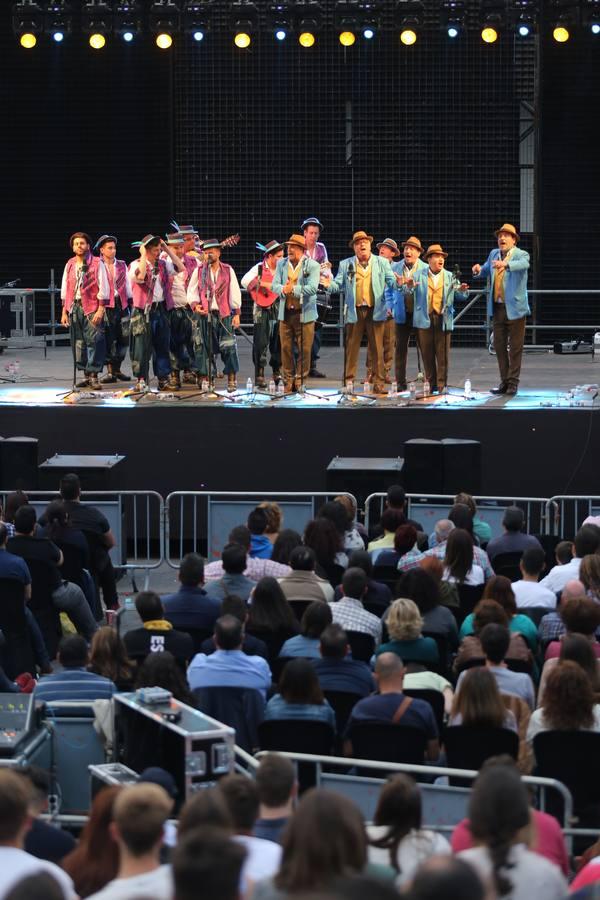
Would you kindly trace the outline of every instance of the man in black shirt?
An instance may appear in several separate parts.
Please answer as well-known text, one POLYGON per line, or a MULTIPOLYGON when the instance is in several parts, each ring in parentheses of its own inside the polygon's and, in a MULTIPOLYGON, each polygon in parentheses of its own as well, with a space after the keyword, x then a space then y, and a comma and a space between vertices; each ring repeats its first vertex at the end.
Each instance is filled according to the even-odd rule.
POLYGON ((34 856, 60 865, 61 860, 76 847, 76 841, 69 833, 56 826, 46 822, 40 816, 47 811, 48 796, 50 789, 50 777, 46 771, 34 765, 30 765, 23 767, 17 767, 13 770, 26 780, 32 794, 30 805, 30 813, 33 818, 31 826, 25 837, 24 850, 34 856))
POLYGON ((131 630, 124 635, 124 641, 129 657, 141 663, 149 653, 167 651, 171 653, 182 668, 186 669, 188 663, 194 655, 193 641, 190 635, 184 632, 173 629, 171 623, 165 619, 164 609, 159 595, 151 591, 143 591, 138 593, 135 602, 137 611, 143 623, 143 628, 131 630))

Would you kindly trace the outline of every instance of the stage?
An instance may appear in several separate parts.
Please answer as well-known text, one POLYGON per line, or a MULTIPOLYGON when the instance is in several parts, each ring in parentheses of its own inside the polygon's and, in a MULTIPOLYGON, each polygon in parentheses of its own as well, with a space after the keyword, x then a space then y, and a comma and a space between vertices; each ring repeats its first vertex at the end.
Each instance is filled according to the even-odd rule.
MULTIPOLYGON (((246 378, 252 374, 248 348, 241 342, 237 393, 227 394, 224 380, 216 380, 216 396, 206 400, 192 385, 175 394, 128 395, 129 385, 106 386, 101 392, 70 394, 69 348, 49 350, 46 360, 39 349, 8 351, 2 356, 0 394, 0 436, 28 435, 38 437, 40 462, 56 453, 123 453, 127 459, 115 472, 115 487, 158 490, 163 496, 173 490, 324 490, 327 465, 334 456, 369 457, 401 457, 404 441, 410 438, 467 438, 481 441, 483 454, 483 494, 510 496, 548 496, 561 493, 583 494, 598 493, 597 456, 600 402, 571 396, 570 388, 599 380, 600 368, 589 355, 558 357, 544 352, 525 355, 522 384, 517 397, 495 397, 488 388, 498 382, 495 358, 482 349, 453 349, 451 368, 452 383, 447 395, 413 400, 365 394, 358 379, 354 397, 345 397, 334 378, 308 380, 305 394, 271 398, 266 392, 246 392, 246 378), (20 379, 14 382, 7 366, 19 358, 20 379), (473 397, 465 400, 463 384, 467 377, 472 381, 473 397)), ((325 347, 318 366, 331 376, 341 369, 341 350, 325 347)))

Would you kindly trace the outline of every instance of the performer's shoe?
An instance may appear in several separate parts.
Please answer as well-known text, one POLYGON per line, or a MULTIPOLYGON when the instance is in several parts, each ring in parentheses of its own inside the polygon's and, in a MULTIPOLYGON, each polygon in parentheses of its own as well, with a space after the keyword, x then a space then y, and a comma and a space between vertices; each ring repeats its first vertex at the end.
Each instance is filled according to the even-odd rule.
POLYGON ((385 377, 385 382, 386 384, 390 384, 392 383, 392 379, 390 374, 386 372, 385 377))
POLYGON ((386 394, 386 391, 385 384, 379 383, 375 383, 373 388, 373 392, 376 394, 386 394))
POLYGON ((507 387, 505 392, 507 396, 515 396, 518 392, 518 386, 515 384, 510 383, 507 387))
POLYGON ((178 372, 171 372, 168 382, 168 386, 170 390, 175 391, 180 391, 181 387, 180 377, 178 372))
POLYGON ((132 380, 132 377, 122 372, 120 369, 115 371, 113 368, 113 374, 114 378, 118 381, 124 382, 128 382, 132 380))
POLYGON ((197 377, 191 370, 187 369, 183 373, 182 383, 187 384, 197 384, 197 377))
POLYGON ((505 394, 508 390, 508 386, 506 382, 501 382, 498 387, 490 389, 490 393, 497 395, 505 394))
POLYGON ((321 372, 316 368, 311 368, 309 372, 309 377, 312 378, 327 378, 326 374, 321 372))
POLYGON ((225 376, 225 374, 226 373, 217 371, 216 374, 217 379, 223 379, 225 376))
POLYGON ((99 390, 101 387, 98 377, 97 373, 93 373, 88 376, 88 383, 89 387, 93 390, 99 390))
POLYGON ((277 385, 282 379, 282 378, 280 370, 274 369, 272 371, 272 375, 273 379, 277 385))
POLYGON ((264 368, 259 368, 257 373, 256 382, 256 386, 260 388, 267 388, 267 382, 264 376, 264 368))
POLYGON ((75 387, 78 388, 85 388, 90 386, 90 384, 89 377, 85 376, 81 381, 77 382, 76 381, 75 387))
POLYGON ((102 384, 111 384, 116 383, 117 379, 115 374, 110 363, 107 366, 107 372, 100 380, 102 384))
POLYGON ((161 393, 162 392, 168 391, 172 389, 170 386, 169 381, 168 379, 159 379, 158 382, 158 389, 161 393))
MULTIPOLYGON (((235 374, 232 373, 228 375, 227 392, 232 393, 237 390, 237 383, 235 374)), ((218 375, 216 377, 224 377, 218 375)))

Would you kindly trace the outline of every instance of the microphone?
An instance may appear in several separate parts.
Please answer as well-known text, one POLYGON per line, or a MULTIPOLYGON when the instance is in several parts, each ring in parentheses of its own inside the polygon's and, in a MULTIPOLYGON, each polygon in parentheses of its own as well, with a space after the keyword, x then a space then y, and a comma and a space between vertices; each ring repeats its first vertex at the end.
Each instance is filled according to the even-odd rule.
POLYGON ((350 282, 354 279, 355 273, 354 265, 352 261, 350 261, 348 269, 348 279, 350 282))
POLYGON ((10 288, 15 287, 18 283, 22 282, 21 281, 20 277, 11 281, 5 283, 4 287, 6 288, 10 288))
POLYGON ((457 263, 453 268, 452 272, 455 283, 455 286, 459 286, 462 282, 462 273, 457 263))

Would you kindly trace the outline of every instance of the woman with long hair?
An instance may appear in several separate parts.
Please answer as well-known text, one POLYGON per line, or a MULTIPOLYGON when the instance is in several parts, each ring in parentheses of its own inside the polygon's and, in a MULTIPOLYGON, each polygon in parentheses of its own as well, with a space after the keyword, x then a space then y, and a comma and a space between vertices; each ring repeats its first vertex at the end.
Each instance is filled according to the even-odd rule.
POLYGON ((246 631, 266 643, 270 659, 277 657, 285 641, 297 634, 300 629, 295 615, 281 587, 275 578, 267 576, 259 580, 250 596, 249 616, 246 625, 246 631))
MULTIPOLYGON (((494 600, 503 608, 508 618, 508 626, 511 632, 520 633, 532 652, 536 654, 538 643, 537 629, 531 618, 518 612, 512 584, 506 576, 494 575, 485 584, 482 600, 494 600)), ((464 620, 459 631, 459 638, 463 637, 474 632, 474 613, 470 613, 464 620)))
POLYGON ((295 720, 299 719, 326 722, 335 730, 336 722, 334 711, 324 697, 314 666, 311 661, 301 658, 295 658, 286 664, 279 680, 278 691, 267 703, 265 714, 265 720, 275 719, 280 720, 291 719, 295 720))
POLYGON ((188 686, 184 673, 172 654, 167 651, 162 652, 150 652, 138 670, 135 682, 135 688, 148 687, 160 687, 171 692, 175 699, 190 706, 196 706, 196 701, 188 686))
POLYGON ((597 602, 600 602, 600 555, 596 553, 592 554, 587 554, 581 561, 579 571, 579 579, 582 583, 586 591, 586 595, 597 602))
POLYGON ((294 549, 302 544, 302 538, 300 534, 292 529, 283 529, 278 534, 274 542, 271 560, 287 566, 290 560, 290 555, 294 549))
POLYGON ((474 726, 490 728, 507 728, 516 732, 517 724, 514 714, 507 710, 494 677, 484 666, 468 670, 461 680, 460 688, 455 695, 449 725, 454 726, 474 726))
POLYGON ((300 634, 289 639, 283 644, 279 656, 284 657, 295 657, 319 659, 321 657, 320 650, 320 637, 325 628, 332 623, 331 604, 318 600, 310 603, 303 613, 300 625, 300 634))
POLYGON ((394 652, 404 660, 422 663, 426 665, 437 665, 439 661, 439 653, 437 645, 433 637, 422 637, 423 621, 418 608, 414 601, 407 598, 399 598, 392 603, 386 623, 390 639, 387 643, 381 644, 376 651, 377 655, 387 652, 394 652))
POLYGON ((560 660, 546 678, 540 707, 532 713, 527 731, 526 740, 531 743, 536 735, 543 731, 572 730, 582 730, 600 732, 600 704, 598 704, 588 675, 578 663, 570 660, 560 660))
POLYGON ((538 706, 542 705, 544 690, 550 672, 562 661, 572 661, 579 664, 588 677, 595 697, 600 700, 600 660, 596 657, 593 646, 587 636, 575 633, 564 634, 560 643, 560 656, 546 661, 543 668, 538 693, 538 706))
POLYGON ((129 691, 133 689, 135 666, 128 657, 124 643, 114 627, 109 626, 103 626, 96 631, 92 639, 90 650, 90 660, 88 666, 89 671, 107 678, 115 683, 119 691, 129 691))
POLYGON ((485 580, 483 568, 474 562, 473 543, 471 535, 465 530, 461 528, 456 528, 450 532, 446 544, 444 559, 444 580, 460 584, 475 586, 483 584, 485 580))
POLYGON ((436 832, 422 829, 422 809, 421 794, 418 786, 412 778, 402 773, 391 778, 381 790, 372 825, 367 827, 367 835, 369 840, 368 857, 371 863, 391 866, 397 873, 396 884, 400 886, 411 880, 419 865, 432 854, 451 854, 451 849, 447 840, 436 832))
POLYGON ((119 855, 118 846, 111 836, 109 826, 112 821, 114 802, 122 787, 116 786, 108 786, 101 789, 94 798, 87 821, 82 831, 77 847, 61 861, 61 866, 73 880, 76 892, 81 898, 85 898, 101 890, 105 885, 116 877, 119 866, 119 855))
POLYGON ((278 503, 271 501, 262 501, 257 508, 264 510, 267 517, 267 527, 264 533, 271 543, 275 544, 283 523, 283 513, 278 503))
MULTIPOLYGON (((458 632, 455 617, 448 608, 441 603, 441 597, 440 582, 425 569, 419 566, 404 573, 400 578, 396 587, 397 596, 412 599, 416 604, 423 619, 423 630, 431 634, 439 634, 447 640, 449 651, 455 651, 458 645, 458 632)), ((442 567, 441 560, 435 560, 442 567)))
POLYGON ((328 580, 334 588, 341 583, 345 566, 337 562, 338 553, 343 553, 343 542, 340 532, 328 518, 320 517, 308 522, 304 532, 304 544, 312 549, 315 553, 317 562, 315 570, 319 576, 328 580))
POLYGON ((361 550, 365 549, 365 544, 363 539, 354 525, 353 517, 349 515, 347 507, 339 501, 334 500, 323 504, 317 513, 317 517, 328 519, 334 526, 339 533, 342 545, 342 551, 338 554, 337 561, 342 566, 348 566, 348 558, 347 554, 355 550, 361 550))

